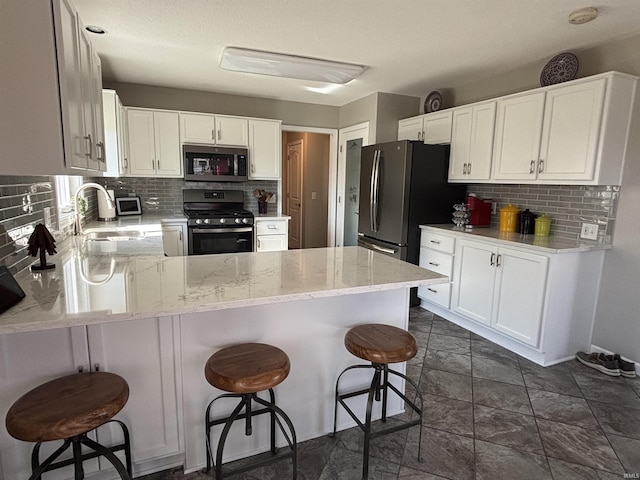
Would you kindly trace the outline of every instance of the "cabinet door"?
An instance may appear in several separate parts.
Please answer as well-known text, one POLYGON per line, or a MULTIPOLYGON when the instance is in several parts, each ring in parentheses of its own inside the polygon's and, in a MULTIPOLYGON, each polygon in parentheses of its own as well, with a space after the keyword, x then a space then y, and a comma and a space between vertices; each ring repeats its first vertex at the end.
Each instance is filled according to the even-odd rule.
POLYGON ((186 143, 216 144, 216 124, 214 115, 180 113, 180 124, 182 141, 186 143))
POLYGON ((288 249, 288 235, 261 235, 257 236, 256 249, 257 252, 278 251, 283 251, 288 249))
POLYGON ((249 176, 250 179, 280 179, 281 175, 282 152, 281 133, 280 122, 267 120, 249 120, 249 163, 250 161, 249 176))
MULTIPOLYGON (((116 417, 126 423, 130 431, 134 464, 139 464, 147 460, 169 455, 180 451, 178 404, 176 385, 176 370, 172 319, 167 317, 94 325, 87 327, 87 336, 92 367, 98 364, 100 369, 121 375, 129 383, 130 395, 126 405, 116 417)), ((106 425, 98 429, 98 435, 101 441, 107 445, 120 440, 121 436, 119 427, 106 425)), ((108 466, 108 462, 101 459, 101 467, 108 466)))
POLYGON ((545 92, 539 92, 505 99, 498 102, 498 110, 496 122, 495 148, 493 158, 493 178, 497 179, 526 181, 534 180, 539 156, 544 108, 545 92))
POLYGON ((451 144, 449 171, 449 180, 467 180, 467 173, 469 160, 471 152, 471 138, 473 115, 473 110, 471 106, 464 108, 457 109, 453 112, 451 144))
POLYGON ((460 240, 456 249, 453 286, 452 291, 452 310, 490 326, 494 294, 494 289, 496 269, 495 264, 497 256, 496 248, 487 245, 460 240))
POLYGON ((172 177, 178 177, 182 176, 182 158, 180 148, 179 125, 179 114, 176 112, 168 112, 161 111, 153 113, 154 119, 155 151, 155 167, 157 176, 172 177))
POLYGON ((423 130, 423 117, 419 116, 400 120, 398 124, 398 140, 422 140, 423 130))
POLYGON ((594 175, 606 83, 606 79, 600 79, 595 81, 587 82, 572 86, 564 87, 548 91, 546 96, 544 122, 542 136, 540 162, 538 166, 538 179, 543 180, 591 180, 594 175))
POLYGON ((98 154, 96 146, 96 139, 98 135, 98 128, 96 122, 96 109, 94 92, 95 88, 93 61, 93 50, 88 36, 83 29, 80 29, 80 54, 82 97, 84 128, 84 137, 87 149, 86 156, 85 169, 94 170, 99 170, 100 163, 98 159, 98 154))
POLYGON ((123 130, 126 124, 126 115, 117 93, 113 90, 106 89, 102 91, 103 105, 103 117, 105 140, 106 176, 115 177, 128 173, 128 169, 126 167, 128 162, 125 151, 126 147, 126 134, 123 130))
POLYGON ((432 113, 425 115, 423 120, 424 134, 424 144, 448 144, 451 142, 452 126, 452 110, 447 110, 449 111, 432 113))
POLYGON ((538 345, 544 304, 548 261, 546 257, 500 247, 496 261, 497 272, 494 302, 496 305, 491 324, 495 329, 535 347, 538 345))
POLYGON ((132 175, 147 176, 151 176, 155 175, 155 145, 154 122, 154 116, 152 111, 132 109, 127 109, 127 126, 129 145, 130 172, 132 175))
POLYGON ((489 180, 491 173, 491 164, 493 149, 496 102, 491 102, 484 104, 473 106, 469 163, 467 171, 467 178, 475 180, 489 180))
POLYGON ((174 256, 184 256, 185 254, 184 241, 186 237, 186 227, 179 225, 166 225, 162 224, 162 234, 164 254, 169 257, 174 256))
POLYGON ((102 88, 102 72, 101 61, 97 53, 93 49, 92 54, 92 94, 93 114, 95 129, 95 139, 94 143, 96 152, 96 159, 98 163, 98 171, 105 172, 107 168, 106 157, 106 152, 105 129, 104 122, 102 88))
POLYGON ((229 145, 248 146, 248 122, 246 118, 235 117, 216 115, 216 143, 222 145, 229 145))

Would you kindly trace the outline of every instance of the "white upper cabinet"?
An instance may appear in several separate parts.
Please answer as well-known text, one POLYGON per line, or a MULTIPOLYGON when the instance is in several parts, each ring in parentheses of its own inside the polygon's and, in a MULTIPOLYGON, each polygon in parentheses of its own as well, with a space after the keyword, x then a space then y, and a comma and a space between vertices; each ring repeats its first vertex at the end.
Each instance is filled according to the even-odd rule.
POLYGON ((180 126, 182 139, 182 143, 211 144, 238 146, 248 146, 248 122, 246 118, 230 116, 192 113, 186 113, 180 112, 180 126))
POLYGON ((506 97, 498 101, 498 105, 492 179, 506 183, 576 184, 595 185, 620 185, 630 125, 631 110, 634 100, 637 78, 632 76, 615 72, 610 72, 519 95, 506 97))
POLYGON ((489 180, 491 175, 491 163, 493 148, 496 102, 492 101, 453 109, 453 122, 451 136, 451 147, 449 171, 449 181, 489 180))
POLYGON ((415 140, 422 141, 426 144, 447 144, 451 142, 452 113, 451 109, 440 112, 435 112, 405 119, 400 120, 398 124, 398 140, 415 140))
POLYGON ((249 119, 249 179, 280 179, 281 175, 282 150, 281 129, 281 122, 274 120, 267 120, 249 119))
POLYGON ((136 176, 182 177, 182 160, 180 148, 179 123, 178 112, 159 110, 128 108, 127 113, 128 140, 129 146, 129 157, 131 165, 130 174, 136 176))
POLYGON ((126 113, 118 96, 114 90, 106 89, 102 91, 103 99, 104 124, 105 142, 105 153, 107 168, 105 172, 103 172, 104 176, 115 177, 127 175, 129 168, 126 125, 126 113))
POLYGON ((73 6, 66 0, 27 2, 16 0, 3 0, 0 18, 0 31, 2 35, 0 46, 0 91, 12 93, 2 96, 2 110, 0 114, 0 170, 4 174, 78 174, 88 170, 97 172, 105 168, 105 162, 99 160, 102 148, 96 140, 97 118, 102 116, 101 102, 95 88, 101 82, 98 60, 81 28, 81 23, 73 6))

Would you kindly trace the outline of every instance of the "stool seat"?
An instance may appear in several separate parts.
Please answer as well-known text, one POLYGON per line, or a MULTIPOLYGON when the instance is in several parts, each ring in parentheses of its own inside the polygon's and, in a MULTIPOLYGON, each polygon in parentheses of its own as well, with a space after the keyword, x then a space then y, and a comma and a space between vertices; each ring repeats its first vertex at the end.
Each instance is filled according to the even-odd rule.
POLYGON ((121 377, 115 374, 106 372, 88 372, 70 375, 50 381, 31 390, 18 399, 11 407, 6 416, 6 425, 8 433, 14 438, 29 442, 38 442, 67 439, 88 432, 107 422, 123 408, 129 398, 129 388, 127 382, 121 377))
POLYGON ((351 328, 345 335, 344 342, 346 349, 355 356, 373 363, 384 364, 404 362, 414 357, 417 352, 417 345, 414 337, 408 332, 397 327, 381 324, 364 324, 351 328))
POLYGON ((245 343, 224 348, 213 354, 205 364, 205 377, 212 386, 224 391, 236 393, 253 393, 270 389, 282 382, 288 376, 290 369, 290 362, 288 356, 280 349, 270 345, 259 343, 245 343))

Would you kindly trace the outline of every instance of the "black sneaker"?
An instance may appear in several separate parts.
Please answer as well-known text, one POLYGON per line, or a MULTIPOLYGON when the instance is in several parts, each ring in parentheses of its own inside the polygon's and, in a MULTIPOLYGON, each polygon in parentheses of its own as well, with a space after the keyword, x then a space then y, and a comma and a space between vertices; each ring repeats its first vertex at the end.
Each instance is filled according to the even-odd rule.
POLYGON ((635 365, 633 362, 629 362, 622 359, 619 354, 614 354, 613 357, 614 360, 617 361, 620 372, 622 376, 629 378, 636 378, 636 373, 635 365))
POLYGON ((612 376, 620 376, 621 374, 620 370, 616 361, 612 359, 611 360, 605 359, 603 354, 596 353, 578 352, 576 355, 576 359, 581 363, 589 367, 594 368, 607 375, 612 376))

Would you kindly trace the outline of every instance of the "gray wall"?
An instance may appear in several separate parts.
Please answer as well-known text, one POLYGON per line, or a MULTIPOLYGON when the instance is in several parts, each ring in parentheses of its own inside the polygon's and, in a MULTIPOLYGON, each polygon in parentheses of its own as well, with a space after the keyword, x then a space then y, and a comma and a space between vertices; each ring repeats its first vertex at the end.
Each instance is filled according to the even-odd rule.
MULTIPOLYGON (((633 116, 633 121, 617 211, 615 232, 613 240, 613 249, 607 252, 600 291, 593 335, 593 345, 616 353, 640 363, 640 297, 639 293, 640 277, 640 161, 640 92, 637 92, 633 116)), ((640 75, 640 35, 594 48, 575 52, 580 62, 579 77, 613 70, 640 75)), ((503 75, 453 89, 454 104, 459 105, 537 87, 539 74, 545 64, 540 63, 503 75)))

